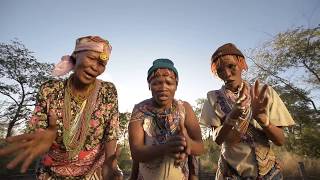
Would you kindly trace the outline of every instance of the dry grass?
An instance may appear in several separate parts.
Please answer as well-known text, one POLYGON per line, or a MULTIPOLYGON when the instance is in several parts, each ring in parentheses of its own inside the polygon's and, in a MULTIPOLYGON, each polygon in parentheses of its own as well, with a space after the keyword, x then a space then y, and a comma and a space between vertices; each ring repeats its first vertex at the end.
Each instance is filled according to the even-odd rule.
POLYGON ((300 177, 298 165, 299 162, 303 162, 306 173, 306 175, 312 179, 318 177, 320 177, 320 159, 313 159, 300 156, 286 151, 281 151, 283 152, 278 152, 277 158, 278 157, 281 163, 281 167, 283 168, 284 177, 290 178, 291 177, 300 177))

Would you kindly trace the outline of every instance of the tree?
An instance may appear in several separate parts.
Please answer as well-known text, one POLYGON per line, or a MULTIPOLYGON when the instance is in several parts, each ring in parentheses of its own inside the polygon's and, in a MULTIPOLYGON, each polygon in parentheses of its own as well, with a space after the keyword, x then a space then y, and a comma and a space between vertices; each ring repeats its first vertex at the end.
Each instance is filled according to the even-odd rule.
POLYGON ((264 44, 259 48, 252 51, 252 56, 247 58, 253 62, 253 67, 250 67, 248 75, 251 75, 251 81, 257 78, 274 87, 288 108, 296 123, 294 127, 286 130, 288 142, 285 144, 288 150, 302 155, 314 157, 320 157, 320 152, 315 150, 315 148, 320 148, 319 143, 315 135, 319 135, 319 125, 320 116, 319 107, 320 67, 320 26, 309 28, 300 27, 277 34, 274 38, 264 44))
MULTIPOLYGON (((205 98, 200 98, 196 99, 196 106, 193 107, 193 109, 195 113, 197 118, 199 119, 197 120, 200 120, 201 112, 203 105, 206 100, 205 98)), ((201 132, 203 139, 210 139, 211 137, 211 129, 207 127, 203 124, 202 125, 200 121, 199 123, 201 130, 201 132)))
POLYGON ((128 128, 129 120, 131 116, 131 113, 127 112, 123 112, 125 113, 120 113, 119 121, 120 121, 119 127, 120 129, 120 136, 124 146, 126 146, 128 139, 128 128))
POLYGON ((10 44, 0 43, 0 96, 2 100, 2 103, 0 115, 0 120, 1 126, 7 125, 7 132, 6 136, 8 137, 12 135, 13 127, 22 123, 29 117, 31 113, 31 109, 34 105, 37 91, 41 84, 42 83, 52 77, 51 76, 50 73, 53 66, 52 64, 38 62, 36 58, 31 54, 33 53, 24 46, 21 42, 17 40, 13 40, 10 44))
POLYGON ((278 34, 270 41, 263 44, 261 48, 258 48, 252 52, 252 56, 248 58, 251 59, 255 66, 250 72, 251 73, 273 85, 280 86, 278 85, 285 86, 290 89, 304 101, 308 102, 317 113, 320 114, 317 104, 314 100, 315 99, 319 101, 320 73, 320 26, 312 28, 306 28, 300 27, 278 34))

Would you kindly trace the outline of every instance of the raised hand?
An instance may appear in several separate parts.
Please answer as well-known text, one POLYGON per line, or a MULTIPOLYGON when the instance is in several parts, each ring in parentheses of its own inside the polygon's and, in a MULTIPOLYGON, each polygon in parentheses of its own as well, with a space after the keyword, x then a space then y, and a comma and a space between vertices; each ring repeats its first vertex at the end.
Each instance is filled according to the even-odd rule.
MULTIPOLYGON (((241 116, 242 116, 245 111, 249 108, 251 100, 249 89, 249 88, 248 84, 244 82, 243 87, 240 89, 239 96, 236 100, 236 104, 233 107, 229 115, 228 115, 230 119, 228 119, 228 121, 232 120, 236 120, 241 116)), ((235 122, 226 122, 233 125, 234 125, 235 122)))
POLYGON ((266 94, 267 88, 268 90, 268 85, 264 85, 260 91, 259 88, 259 81, 257 80, 254 85, 254 86, 251 90, 251 96, 252 100, 251 104, 252 108, 252 114, 254 119, 258 121, 260 125, 266 126, 269 124, 269 120, 267 117, 267 110, 266 108, 269 100, 267 95, 266 94))
POLYGON ((8 144, 4 148, 0 149, 0 156, 10 155, 11 154, 15 154, 15 158, 7 164, 7 168, 12 169, 16 167, 22 161, 21 172, 26 172, 26 171, 34 159, 41 155, 42 155, 48 151, 54 141, 56 137, 56 130, 57 132, 56 123, 57 117, 55 111, 50 111, 49 118, 49 127, 46 129, 40 129, 33 133, 29 134, 24 134, 7 138, 6 141, 8 144))

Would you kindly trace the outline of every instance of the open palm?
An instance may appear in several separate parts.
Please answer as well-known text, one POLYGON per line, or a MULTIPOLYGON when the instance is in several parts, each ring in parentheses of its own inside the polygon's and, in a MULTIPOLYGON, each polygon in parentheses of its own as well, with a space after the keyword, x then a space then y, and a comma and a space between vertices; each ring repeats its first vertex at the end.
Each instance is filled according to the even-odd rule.
POLYGON ((254 86, 251 90, 251 100, 252 112, 253 118, 259 122, 259 123, 266 124, 268 120, 267 117, 267 110, 268 98, 266 94, 267 88, 268 90, 268 85, 264 85, 259 91, 259 81, 257 80, 254 85, 254 86))
POLYGON ((55 113, 50 112, 49 121, 49 127, 46 129, 39 129, 35 132, 30 134, 24 134, 7 138, 6 141, 9 144, 0 150, 0 156, 3 156, 12 154, 16 157, 7 164, 7 168, 11 169, 16 167, 22 161, 21 172, 26 172, 26 171, 34 159, 47 152, 50 148, 56 137, 56 117, 55 113))

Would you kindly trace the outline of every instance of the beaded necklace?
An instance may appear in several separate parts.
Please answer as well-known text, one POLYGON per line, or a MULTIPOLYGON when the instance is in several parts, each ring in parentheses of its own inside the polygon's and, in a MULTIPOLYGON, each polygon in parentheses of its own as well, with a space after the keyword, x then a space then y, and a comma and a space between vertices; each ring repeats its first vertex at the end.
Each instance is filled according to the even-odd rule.
POLYGON ((173 101, 173 102, 170 108, 166 109, 163 111, 156 108, 153 109, 149 111, 144 112, 144 114, 152 117, 153 119, 153 123, 156 128, 158 132, 157 137, 157 139, 159 143, 165 143, 167 138, 171 136, 176 135, 179 131, 179 127, 178 125, 180 120, 179 118, 179 114, 177 106, 177 102, 173 101))
POLYGON ((100 85, 100 83, 94 84, 91 89, 90 95, 85 99, 74 99, 77 104, 81 104, 79 112, 76 113, 75 117, 72 116, 71 111, 71 99, 72 95, 71 84, 71 78, 69 78, 65 90, 64 102, 63 131, 64 131, 63 136, 63 142, 66 148, 68 154, 68 158, 71 159, 76 158, 76 156, 82 149, 84 145, 86 138, 90 120, 92 112, 95 106, 95 103, 100 85))

